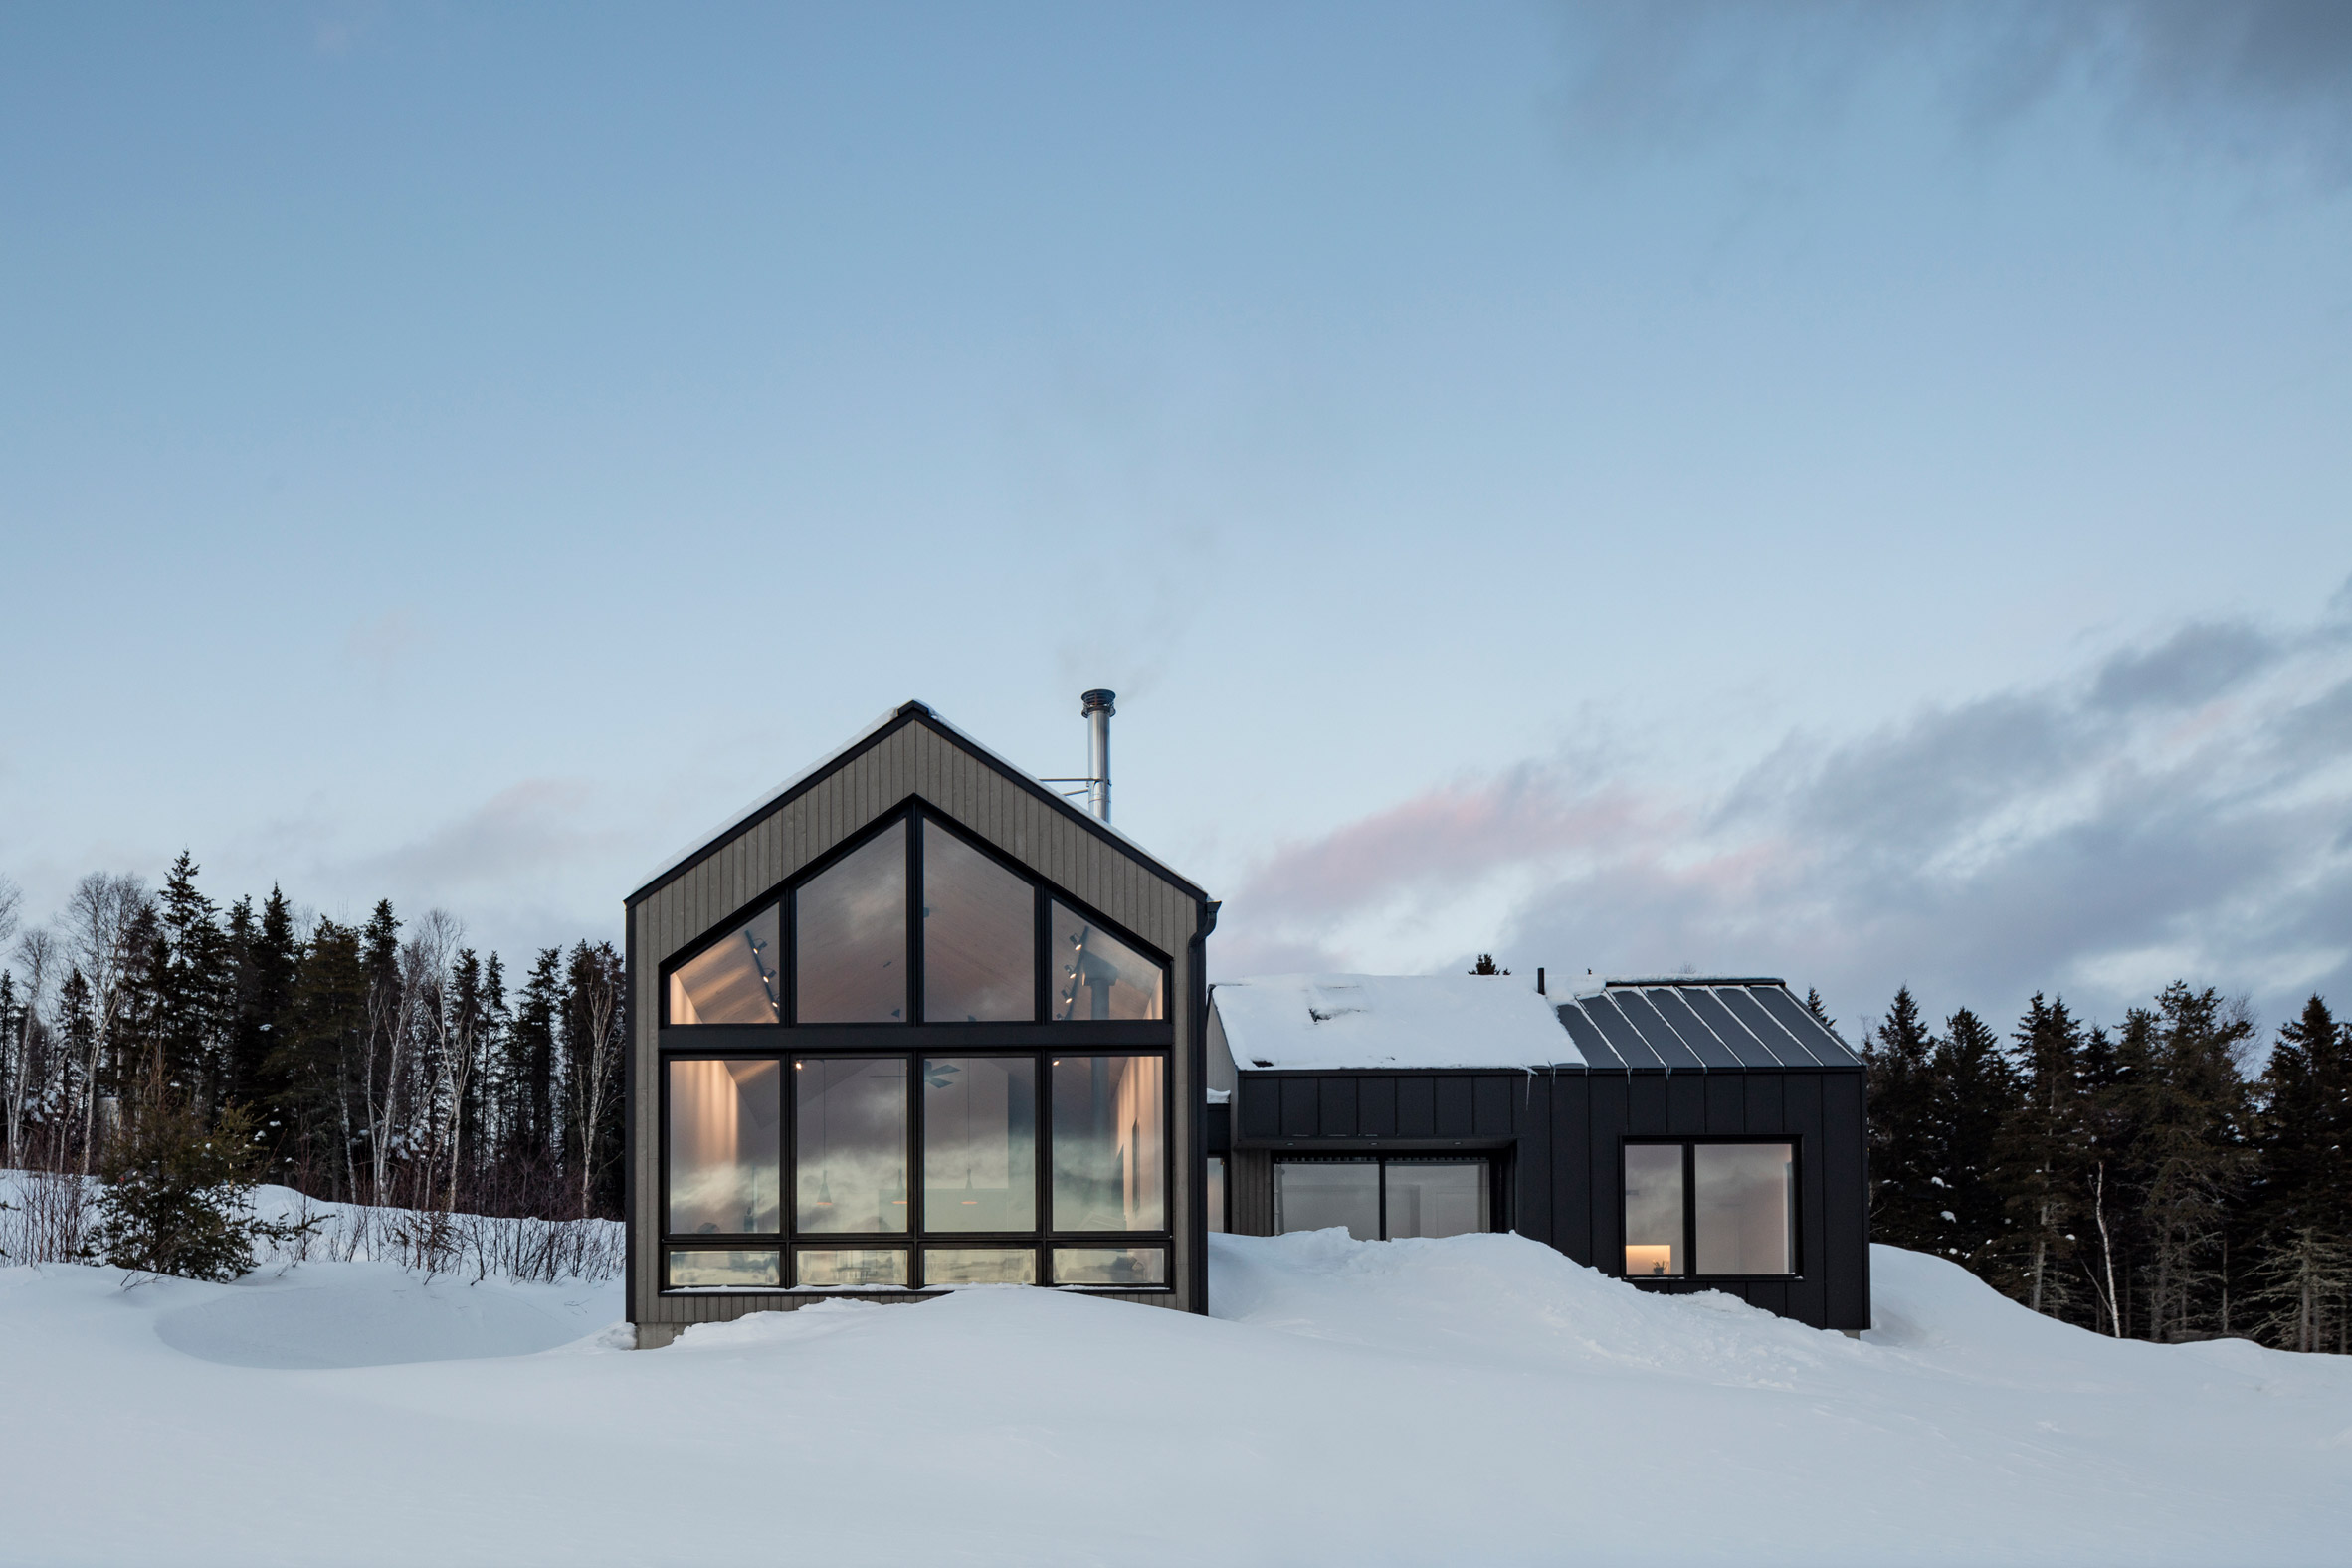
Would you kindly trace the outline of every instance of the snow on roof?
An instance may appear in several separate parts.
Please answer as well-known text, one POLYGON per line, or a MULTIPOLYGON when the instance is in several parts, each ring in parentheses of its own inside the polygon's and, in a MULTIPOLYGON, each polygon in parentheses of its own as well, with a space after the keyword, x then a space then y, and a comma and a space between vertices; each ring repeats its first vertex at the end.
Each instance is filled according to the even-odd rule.
POLYGON ((1304 1070, 1490 1067, 1534 1068, 1585 1061, 1544 998, 1528 982, 1500 976, 1397 976, 1294 974, 1217 983, 1211 996, 1237 1068, 1304 1070))

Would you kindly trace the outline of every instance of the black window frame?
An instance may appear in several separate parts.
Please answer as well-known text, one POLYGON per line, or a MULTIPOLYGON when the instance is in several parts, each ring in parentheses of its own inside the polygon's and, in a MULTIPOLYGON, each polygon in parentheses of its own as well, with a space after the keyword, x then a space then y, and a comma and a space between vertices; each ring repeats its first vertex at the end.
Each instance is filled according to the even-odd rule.
MULTIPOLYGON (((1507 1150, 1458 1149, 1420 1151, 1334 1152, 1301 1155, 1275 1154, 1270 1165, 1373 1163, 1380 1168, 1377 1183, 1380 1241, 1396 1240, 1388 1234, 1388 1195, 1386 1172, 1388 1164, 1477 1163, 1485 1166, 1488 1225, 1483 1232, 1456 1234, 1502 1234, 1508 1227, 1503 1207, 1503 1168, 1507 1150)), ((1278 1202, 1279 1172, 1269 1169, 1270 1204, 1278 1202)), ((1228 1200, 1230 1209, 1230 1166, 1228 1200)))
POLYGON ((658 980, 659 1029, 665 1051, 701 1052, 689 1037, 702 1030, 885 1030, 913 1027, 948 1030, 1017 1030, 1033 1026, 1063 1032, 1103 1027, 1097 1020, 1052 1020, 1052 905, 1057 901, 1159 966, 1161 1018, 1147 1021, 1112 1021, 1128 1028, 1166 1029, 1172 1024, 1174 960, 1170 955, 999 850, 920 797, 910 797, 757 896, 661 965, 658 980), (1033 903, 1033 1008, 1029 1020, 931 1021, 924 1018, 922 850, 925 830, 934 823, 1030 885, 1033 903), (903 952, 908 994, 901 1020, 853 1023, 803 1023, 798 1016, 798 934, 794 894, 803 886, 901 822, 905 824, 907 928, 903 952), (778 910, 779 1021, 774 1024, 676 1024, 670 1017, 671 980, 675 971, 730 937, 772 905, 778 910))
POLYGON ((1058 1029, 1061 1038, 1018 1047, 932 1040, 886 1049, 833 1047, 815 1041, 796 1049, 789 1028, 779 1028, 776 1049, 675 1049, 665 1052, 658 1081, 660 1294, 852 1294, 861 1289, 898 1294, 953 1288, 923 1283, 922 1257, 925 1247, 1018 1248, 1036 1253, 1042 1286, 1101 1292, 1174 1292, 1178 1162, 1174 1048, 1099 1044, 1058 1029), (926 1057, 951 1056, 1032 1059, 1037 1092, 1036 1228, 1029 1232, 925 1232, 923 1221, 921 1061, 926 1057), (671 1062, 704 1060, 777 1060, 785 1077, 781 1124, 780 1229, 774 1234, 678 1236, 668 1230, 671 1207, 671 1062), (1150 1057, 1163 1063, 1162 1174, 1165 1224, 1157 1231, 1060 1231, 1052 1228, 1052 1065, 1057 1058, 1099 1056, 1150 1057), (908 1229, 887 1233, 800 1232, 796 1224, 798 1177, 798 1104, 794 1061, 810 1059, 903 1061, 907 1067, 906 1164, 908 1229), (801 1287, 796 1283, 798 1251, 880 1248, 908 1254, 905 1286, 801 1287), (1163 1257, 1161 1284, 1055 1284, 1053 1255, 1060 1246, 1157 1249, 1163 1257), (671 1252, 780 1252, 782 1284, 776 1287, 671 1286, 668 1272, 671 1252))
POLYGON ((1616 1220, 1617 1242, 1607 1272, 1632 1282, 1655 1286, 1702 1281, 1725 1282, 1783 1282, 1804 1278, 1805 1241, 1803 1204, 1805 1151, 1800 1134, 1740 1133, 1672 1136, 1633 1134, 1619 1138, 1616 1220), (1699 1146, 1787 1146, 1790 1150, 1790 1223, 1791 1271, 1777 1274, 1701 1273, 1696 1238, 1697 1199, 1694 1150, 1699 1146), (1634 1146, 1682 1148, 1682 1245, 1686 1268, 1683 1274, 1670 1275, 1639 1275, 1627 1274, 1625 1260, 1626 1149, 1634 1146))

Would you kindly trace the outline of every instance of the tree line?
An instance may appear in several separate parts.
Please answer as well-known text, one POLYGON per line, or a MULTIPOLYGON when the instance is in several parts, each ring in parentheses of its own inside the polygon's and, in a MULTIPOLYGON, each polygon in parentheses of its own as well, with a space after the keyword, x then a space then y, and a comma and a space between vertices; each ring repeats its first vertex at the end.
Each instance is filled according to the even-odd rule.
POLYGON ((1965 1007, 1934 1031, 1904 987, 1862 1045, 1869 1085, 1871 1239, 1947 1257, 2033 1309, 2111 1335, 2161 1341, 2240 1335, 2289 1350, 2352 1352, 2352 1033, 2316 995, 2278 1031, 2257 1071, 2258 1030, 2244 1004, 2177 982, 2112 1028, 2084 1023, 2062 1001, 2037 995, 2006 1040, 1965 1007))
POLYGON ((158 890, 129 875, 86 876, 52 923, 21 931, 17 889, 0 882, 0 1166, 90 1173, 101 1168, 108 1144, 161 1117, 186 1117, 207 1128, 251 1126, 264 1145, 270 1177, 319 1199, 546 1219, 620 1216, 625 973, 609 941, 542 949, 516 984, 497 955, 467 946, 460 923, 439 909, 404 924, 386 899, 360 924, 300 918, 279 888, 221 906, 197 887, 198 866, 183 852, 158 890))

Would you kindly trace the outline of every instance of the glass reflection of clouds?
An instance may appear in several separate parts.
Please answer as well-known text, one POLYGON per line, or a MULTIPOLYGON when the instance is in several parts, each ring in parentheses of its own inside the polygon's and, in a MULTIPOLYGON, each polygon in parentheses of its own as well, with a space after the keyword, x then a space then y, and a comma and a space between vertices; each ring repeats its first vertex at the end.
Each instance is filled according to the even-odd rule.
POLYGON ((1053 1164, 1052 1227, 1065 1232, 1158 1231, 1165 1228, 1166 1142, 1165 1060, 1155 1056, 1057 1056, 1052 1067, 1053 1164))
POLYGON ((874 1059, 805 1058, 794 1061, 797 1153, 795 1229, 805 1233, 901 1233, 909 1229, 906 1166, 908 1061, 894 1057, 874 1059))
POLYGON ((1164 968, 1056 900, 1051 907, 1053 991, 1051 1017, 1056 1021, 1119 1021, 1158 1020, 1164 1017, 1164 968))
POLYGON ((776 1061, 674 1060, 670 1064, 670 1232, 677 1235, 775 1234, 780 1226, 781 1068, 776 1061))
POLYGON ((905 822, 898 821, 799 888, 793 897, 796 938, 796 1014, 801 1023, 901 1023, 907 1016, 905 822))
POLYGON ((1004 1232, 1036 1229, 1035 1059, 969 1057, 923 1060, 924 1227, 929 1232, 1004 1232))

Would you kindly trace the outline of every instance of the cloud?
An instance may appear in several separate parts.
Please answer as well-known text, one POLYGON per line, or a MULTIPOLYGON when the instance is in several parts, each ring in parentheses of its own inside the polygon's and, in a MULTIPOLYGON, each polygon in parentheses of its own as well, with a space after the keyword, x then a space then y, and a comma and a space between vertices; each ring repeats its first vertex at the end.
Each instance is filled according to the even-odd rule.
POLYGON ((1765 7, 1725 0, 1670 5, 1571 5, 1562 11, 1569 63, 1561 109, 1575 144, 1633 154, 1668 153, 1763 128, 1797 134, 1833 124, 1883 77, 1897 70, 1926 72, 1954 128, 1978 135, 2013 122, 2064 93, 2092 93, 2127 138, 2174 154, 2286 165, 2326 186, 2352 180, 2352 9, 2335 0, 2094 0, 2064 5, 1998 0, 1890 5, 1830 0, 1765 7))
POLYGON ((2058 990, 2108 1018, 2176 976, 2250 993, 2274 1017, 2316 987, 2352 1003, 2352 643, 2332 616, 2285 632, 2232 620, 2186 624, 2161 640, 2116 651, 2067 679, 1923 710, 1876 732, 1837 741, 1793 734, 1718 793, 1682 791, 1602 756, 1533 759, 1493 776, 1464 779, 1266 858, 1226 903, 1219 971, 1237 974, 1278 957, 1286 966, 1447 968, 1484 947, 1519 966, 1616 972, 1699 969, 1778 973, 1822 988, 1851 1020, 1880 1009, 1897 984, 1910 983, 1937 1009, 1967 1004, 2004 1017, 2036 990, 2058 990))
POLYGON ((561 876, 592 857, 606 857, 622 842, 618 834, 590 830, 580 824, 592 794, 584 784, 560 779, 527 779, 502 789, 479 806, 407 843, 351 866, 348 874, 367 884, 436 889, 472 886, 508 889, 518 883, 561 876))

